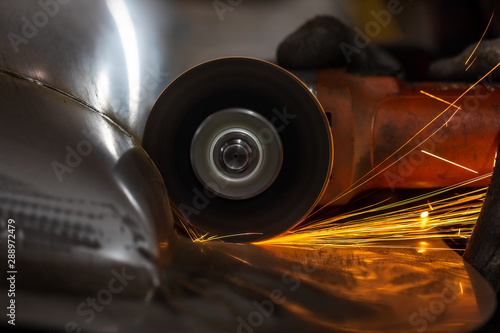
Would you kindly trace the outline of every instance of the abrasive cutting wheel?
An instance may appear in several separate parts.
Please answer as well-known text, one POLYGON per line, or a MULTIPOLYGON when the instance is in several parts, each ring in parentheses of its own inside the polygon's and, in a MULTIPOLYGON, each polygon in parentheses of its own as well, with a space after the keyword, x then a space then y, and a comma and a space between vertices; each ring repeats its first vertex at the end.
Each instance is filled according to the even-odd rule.
POLYGON ((169 85, 154 105, 146 127, 144 146, 163 175, 171 200, 195 228, 213 235, 221 236, 250 233, 250 235, 233 237, 228 240, 250 242, 279 234, 300 222, 315 206, 327 186, 333 162, 332 137, 328 121, 321 106, 305 85, 293 75, 277 66, 264 61, 248 58, 222 58, 204 63, 186 72, 169 85))

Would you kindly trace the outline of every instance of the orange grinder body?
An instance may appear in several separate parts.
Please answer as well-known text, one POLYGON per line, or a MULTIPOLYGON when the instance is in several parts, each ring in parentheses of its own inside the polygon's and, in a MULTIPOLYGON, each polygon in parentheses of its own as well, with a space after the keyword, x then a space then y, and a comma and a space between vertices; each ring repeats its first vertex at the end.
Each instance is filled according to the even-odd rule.
MULTIPOLYGON (((411 188, 440 188, 460 183, 491 172, 499 140, 500 128, 500 90, 498 86, 478 84, 469 90, 472 84, 460 83, 406 83, 394 77, 361 77, 349 74, 341 69, 325 69, 317 72, 317 97, 331 123, 334 146, 334 158, 333 169, 328 186, 320 201, 321 206, 336 198, 335 204, 342 205, 360 192, 376 188, 406 189, 411 188)), ((484 178, 469 185, 473 186, 488 186, 490 179, 484 178)))

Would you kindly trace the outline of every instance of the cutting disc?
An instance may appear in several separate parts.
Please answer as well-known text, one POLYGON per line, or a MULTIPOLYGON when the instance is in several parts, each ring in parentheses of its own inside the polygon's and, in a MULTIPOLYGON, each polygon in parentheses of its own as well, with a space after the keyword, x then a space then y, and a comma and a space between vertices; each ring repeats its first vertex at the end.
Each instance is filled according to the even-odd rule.
POLYGON ((317 203, 328 183, 333 163, 333 147, 331 130, 323 109, 315 97, 302 82, 286 70, 265 61, 249 58, 223 58, 204 63, 186 72, 169 85, 154 105, 147 123, 143 144, 163 175, 171 200, 191 225, 204 232, 219 236, 238 235, 227 240, 249 242, 276 235, 294 226, 307 216, 317 203))

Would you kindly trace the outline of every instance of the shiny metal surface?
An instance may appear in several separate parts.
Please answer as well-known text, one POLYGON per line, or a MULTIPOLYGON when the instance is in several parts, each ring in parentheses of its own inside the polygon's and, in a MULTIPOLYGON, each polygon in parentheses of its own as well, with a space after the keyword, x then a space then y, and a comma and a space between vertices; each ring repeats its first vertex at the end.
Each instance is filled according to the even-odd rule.
POLYGON ((247 170, 250 165, 254 160, 259 158, 258 149, 257 151, 248 145, 247 142, 240 139, 232 139, 232 140, 225 142, 220 149, 220 157, 219 161, 223 164, 223 166, 226 171, 238 173, 247 170))
MULTIPOLYGON (((31 81, 0 73, 0 157, 0 215, 1 243, 7 243, 7 220, 15 220, 16 232, 16 266, 18 271, 17 290, 24 293, 44 291, 49 294, 59 291, 77 294, 91 294, 100 291, 115 274, 121 273, 134 276, 129 287, 123 289, 122 294, 145 300, 158 285, 158 251, 160 243, 168 243, 167 230, 172 228, 171 214, 163 182, 154 165, 134 139, 111 120, 60 93, 31 81)), ((31 314, 19 305, 17 322, 20 326, 34 324, 30 319, 31 314)), ((0 259, 7 264, 7 251, 1 251, 0 259)), ((7 282, 4 278, 1 283, 2 291, 7 282)))
POLYGON ((208 117, 200 124, 193 137, 190 148, 190 159, 193 170, 201 183, 212 192, 224 198, 235 200, 249 199, 258 195, 270 187, 280 172, 283 160, 283 146, 278 133, 272 123, 258 113, 250 110, 238 108, 232 108, 218 111, 208 117), (227 154, 232 151, 231 156, 227 154))
POLYGON ((48 298, 42 293, 20 295, 30 306, 29 314, 33 322, 42 322, 53 329, 63 327, 71 319, 83 330, 93 332, 109 331, 126 333, 139 332, 155 333, 168 331, 177 332, 314 332, 419 332, 469 332, 478 327, 490 317, 495 307, 495 296, 490 286, 453 251, 447 250, 443 242, 428 240, 428 247, 444 249, 418 251, 418 243, 407 242, 398 244, 408 249, 366 248, 334 249, 328 248, 313 250, 231 244, 216 242, 195 244, 187 240, 179 240, 174 248, 162 248, 163 255, 170 258, 162 268, 162 287, 149 305, 136 300, 118 297, 89 323, 72 310, 84 299, 70 294, 54 294, 48 298))
POLYGON ((136 1, 130 0, 84 1, 54 0, 40 1, 20 0, 16 1, 3 1, 0 13, 0 35, 5 37, 0 46, 0 71, 12 73, 52 87, 111 118, 140 140, 151 106, 164 88, 175 77, 169 73, 175 70, 175 63, 171 56, 174 30, 178 17, 171 2, 155 0, 136 1))

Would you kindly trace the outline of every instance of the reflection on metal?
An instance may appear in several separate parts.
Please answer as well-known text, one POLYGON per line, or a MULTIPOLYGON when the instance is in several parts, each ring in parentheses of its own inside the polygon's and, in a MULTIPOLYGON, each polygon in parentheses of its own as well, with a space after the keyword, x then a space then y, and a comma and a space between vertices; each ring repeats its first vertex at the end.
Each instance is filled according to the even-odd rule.
POLYGON ((98 1, 91 3, 84 1, 40 1, 20 0, 3 2, 0 14, 0 35, 7 37, 1 44, 0 71, 12 73, 51 87, 107 115, 140 141, 151 106, 162 91, 173 78, 170 72, 176 72, 176 66, 171 60, 171 28, 177 18, 170 2, 157 0, 136 1, 132 0, 98 1), (39 22, 42 17, 48 18, 39 22))
MULTIPOLYGON (((66 292, 91 293, 99 291, 108 280, 110 272, 123 270, 136 277, 124 294, 134 295, 140 299, 145 298, 159 283, 157 268, 158 242, 168 242, 166 229, 173 224, 163 183, 153 164, 139 145, 110 120, 57 92, 29 81, 0 73, 0 103, 2 107, 0 118, 0 154, 4 159, 0 166, 0 223, 2 244, 7 240, 6 225, 8 219, 16 220, 16 264, 19 270, 18 289, 28 293, 44 290, 61 290, 66 292)), ((20 311, 18 321, 19 326, 34 324, 20 311)), ((0 258, 6 262, 7 251, 1 251, 0 258)))
MULTIPOLYGON (((162 248, 162 285, 149 306, 138 299, 129 299, 118 296, 89 324, 73 310, 84 298, 67 293, 51 297, 48 302, 43 294, 21 294, 22 300, 41 310, 28 313, 32 321, 50 323, 50 327, 62 327, 71 318, 82 330, 99 331, 105 328, 118 332, 164 332, 166 327, 175 332, 260 332, 288 331, 293 332, 415 332, 425 327, 425 332, 469 332, 483 323, 490 317, 495 307, 495 296, 488 284, 453 251, 428 251, 421 253, 414 249, 325 249, 311 250, 231 244, 217 242, 196 244, 180 239, 174 247, 162 248)), ((444 243, 428 240, 428 246, 434 248, 444 247, 444 243)), ((405 242, 407 246, 416 247, 417 243, 405 242)))
POLYGON ((113 18, 116 24, 122 45, 126 63, 128 84, 129 84, 129 101, 128 110, 130 114, 129 119, 129 123, 137 123, 138 119, 140 86, 140 65, 139 52, 135 28, 132 22, 126 3, 122 0, 106 0, 106 3, 113 18))
MULTIPOLYGON (((291 331, 296 332, 334 331, 339 332, 412 332, 425 327, 427 332, 469 332, 489 318, 495 307, 495 296, 488 284, 476 273, 453 251, 428 251, 421 253, 414 249, 327 249, 309 250, 297 248, 269 247, 209 243, 197 247, 197 251, 184 251, 173 262, 177 270, 169 270, 167 277, 171 285, 166 291, 166 299, 172 300, 172 292, 181 286, 186 293, 183 298, 171 301, 181 309, 186 309, 188 305, 187 292, 194 293, 211 309, 210 313, 194 310, 190 311, 197 319, 208 324, 218 320, 219 331, 237 331, 238 326, 247 325, 259 332, 291 331), (475 297, 484 291, 484 299, 475 297)), ((441 248, 446 247, 441 241, 428 240, 427 248, 441 248)), ((405 242, 408 247, 417 247, 419 243, 405 242)))

